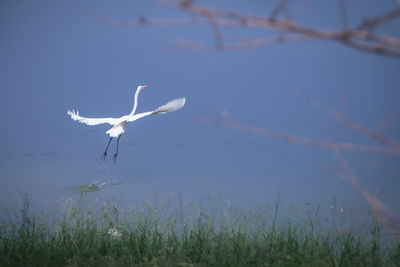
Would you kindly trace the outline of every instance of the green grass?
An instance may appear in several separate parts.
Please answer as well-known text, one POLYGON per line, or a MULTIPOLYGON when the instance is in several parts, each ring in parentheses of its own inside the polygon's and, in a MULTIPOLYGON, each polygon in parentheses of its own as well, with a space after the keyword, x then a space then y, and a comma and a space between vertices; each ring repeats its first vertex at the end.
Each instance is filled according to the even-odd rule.
POLYGON ((157 205, 150 203, 134 206, 127 214, 121 214, 116 205, 107 202, 96 208, 94 204, 81 199, 76 202, 70 200, 66 201, 62 215, 33 215, 30 211, 30 203, 26 198, 18 214, 9 214, 9 220, 0 227, 0 266, 400 266, 400 243, 391 242, 382 246, 379 224, 376 220, 369 228, 361 231, 350 230, 333 232, 323 228, 319 218, 310 220, 310 215, 298 220, 279 220, 278 206, 267 209, 258 208, 245 212, 233 208, 229 205, 221 205, 217 202, 207 201, 183 203, 180 199, 166 202, 161 202, 157 205))

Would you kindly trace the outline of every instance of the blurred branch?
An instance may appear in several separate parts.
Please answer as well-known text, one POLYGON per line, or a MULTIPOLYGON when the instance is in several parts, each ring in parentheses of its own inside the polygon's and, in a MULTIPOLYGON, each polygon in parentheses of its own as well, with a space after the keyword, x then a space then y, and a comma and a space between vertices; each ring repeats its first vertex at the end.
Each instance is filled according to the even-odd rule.
POLYGON ((363 187, 355 173, 351 167, 341 155, 340 151, 351 151, 365 153, 382 154, 400 157, 400 145, 390 140, 381 133, 384 127, 394 118, 392 114, 381 123, 375 131, 369 129, 346 119, 343 114, 343 103, 337 112, 313 98, 307 97, 299 92, 296 92, 299 97, 311 105, 316 107, 323 111, 327 112, 331 117, 350 129, 358 132, 379 142, 383 146, 373 146, 348 143, 324 141, 301 137, 294 135, 282 134, 268 129, 244 125, 232 119, 226 111, 221 112, 220 118, 215 122, 220 125, 236 130, 266 137, 289 143, 328 149, 332 152, 343 171, 340 171, 334 168, 329 168, 344 181, 351 185, 361 194, 368 204, 372 211, 381 221, 395 239, 400 242, 400 216, 398 215, 380 201, 376 195, 372 194, 363 187))
POLYGON ((355 28, 347 28, 347 9, 343 0, 338 0, 339 2, 342 25, 342 31, 336 31, 301 25, 287 18, 279 19, 278 15, 287 8, 288 1, 280 0, 274 8, 269 16, 265 17, 260 17, 237 12, 232 10, 220 9, 212 7, 201 7, 188 0, 173 1, 163 0, 158 0, 159 4, 169 7, 179 8, 189 13, 202 17, 213 17, 215 24, 224 27, 234 27, 263 28, 273 30, 282 33, 292 34, 293 33, 302 35, 307 38, 322 39, 338 42, 358 50, 395 57, 400 57, 400 39, 396 37, 381 35, 373 33, 372 30, 380 25, 390 22, 400 16, 400 8, 396 8, 391 11, 361 22, 359 26, 355 28))
POLYGON ((370 31, 377 27, 378 26, 384 24, 393 20, 399 16, 400 16, 400 8, 395 8, 393 10, 378 16, 372 19, 367 19, 362 22, 358 27, 358 29, 370 30, 370 31))
POLYGON ((350 166, 344 159, 341 155, 339 151, 334 149, 332 151, 334 155, 338 162, 345 171, 345 173, 339 173, 339 176, 345 181, 351 184, 364 198, 367 202, 375 216, 376 216, 380 219, 382 223, 392 236, 400 243, 400 236, 399 232, 400 228, 400 217, 394 212, 383 204, 377 197, 366 190, 360 183, 358 178, 353 170, 350 166))
MULTIPOLYGON (((291 35, 295 34, 298 40, 313 39, 319 39, 337 42, 352 48, 365 52, 384 55, 394 57, 400 57, 400 39, 395 36, 388 36, 372 32, 372 30, 383 24, 392 21, 400 16, 400 7, 370 19, 362 21, 357 28, 349 28, 347 24, 348 18, 347 10, 344 0, 338 0, 342 25, 342 29, 338 31, 303 25, 292 20, 288 15, 283 18, 278 17, 282 12, 287 11, 289 0, 279 0, 269 15, 263 17, 246 14, 227 9, 214 8, 210 6, 202 7, 189 0, 169 1, 171 0, 158 0, 158 3, 163 6, 182 10, 195 16, 191 18, 154 18, 140 17, 135 20, 123 21, 116 21, 109 18, 90 13, 84 13, 92 18, 119 27, 129 27, 150 25, 157 26, 200 25, 210 25, 215 38, 217 50, 226 50, 223 40, 223 36, 220 28, 226 27, 235 28, 257 28, 270 30, 279 35, 285 34, 288 38, 280 40, 284 43, 287 39, 290 43, 291 35), (299 34, 303 39, 298 38, 299 34)), ((253 43, 258 43, 256 38, 253 42, 234 44, 228 49, 232 50, 232 47, 241 47, 238 50, 248 49, 254 47, 253 43)), ((199 47, 193 43, 187 48, 199 47)), ((198 51, 209 50, 207 49, 193 49, 198 51)), ((268 41, 265 45, 271 44, 268 41)), ((261 46, 261 44, 255 46, 261 46)))
POLYGON ((219 125, 240 131, 245 132, 286 142, 290 143, 297 144, 314 147, 328 149, 336 149, 342 151, 349 151, 365 153, 376 154, 388 155, 395 156, 400 156, 400 149, 396 148, 381 146, 373 146, 357 144, 341 142, 334 142, 330 141, 318 140, 307 138, 300 137, 295 135, 285 134, 269 130, 269 129, 245 125, 233 120, 233 119, 226 117, 217 121, 219 125))
POLYGON ((290 0, 279 0, 275 7, 270 14, 268 18, 270 20, 275 20, 280 14, 281 13, 285 10, 289 1, 290 0))
POLYGON ((396 119, 398 115, 397 113, 393 113, 391 114, 384 119, 377 127, 375 131, 377 133, 382 133, 385 127, 386 128, 389 124, 389 123, 396 119))
POLYGON ((298 91, 296 91, 297 96, 311 105, 316 107, 324 111, 339 122, 345 126, 351 129, 361 133, 373 139, 382 144, 392 148, 400 151, 400 144, 393 141, 384 136, 378 131, 369 130, 369 129, 363 126, 353 122, 345 118, 341 112, 337 112, 329 107, 314 99, 306 96, 302 94, 298 91))
POLYGON ((223 49, 223 40, 221 32, 216 22, 215 22, 213 17, 211 17, 209 18, 211 27, 215 38, 215 46, 217 50, 219 50, 223 49))
POLYGON ((174 42, 176 46, 186 49, 196 51, 213 51, 218 50, 222 48, 226 51, 239 51, 244 50, 249 48, 253 48, 263 46, 279 43, 298 42, 308 39, 298 35, 285 36, 281 35, 283 36, 278 36, 270 38, 261 38, 257 39, 253 38, 249 40, 244 41, 233 44, 225 44, 222 46, 216 46, 206 45, 195 42, 189 40, 181 39, 176 38, 174 42))

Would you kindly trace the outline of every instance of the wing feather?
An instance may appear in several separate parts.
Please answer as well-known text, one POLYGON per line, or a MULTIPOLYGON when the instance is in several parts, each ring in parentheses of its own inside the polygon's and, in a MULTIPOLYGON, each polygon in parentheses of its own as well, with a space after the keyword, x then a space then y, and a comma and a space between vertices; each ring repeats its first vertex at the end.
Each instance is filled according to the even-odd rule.
POLYGON ((137 114, 134 115, 127 118, 127 122, 132 122, 139 119, 149 115, 156 114, 166 114, 164 113, 175 111, 183 107, 185 103, 186 99, 184 98, 180 98, 171 101, 159 107, 153 111, 145 112, 137 114))
POLYGON ((154 114, 154 111, 149 111, 151 112, 145 112, 137 114, 130 116, 127 120, 127 122, 132 122, 139 119, 144 117, 150 115, 154 114))
POLYGON ((115 125, 117 120, 116 118, 91 118, 83 117, 79 115, 79 111, 76 111, 76 113, 73 109, 72 111, 68 110, 67 113, 67 114, 71 116, 71 119, 91 126, 101 124, 107 123, 111 125, 115 125))
POLYGON ((172 112, 177 110, 183 107, 185 103, 186 99, 184 98, 178 98, 180 99, 175 99, 159 107, 155 110, 154 110, 153 114, 163 114, 168 112, 172 112))

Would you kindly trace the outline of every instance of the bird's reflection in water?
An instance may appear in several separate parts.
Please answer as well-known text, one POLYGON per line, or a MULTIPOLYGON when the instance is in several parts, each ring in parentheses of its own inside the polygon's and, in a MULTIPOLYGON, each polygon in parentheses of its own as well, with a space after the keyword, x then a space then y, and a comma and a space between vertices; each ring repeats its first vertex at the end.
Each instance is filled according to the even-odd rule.
POLYGON ((121 184, 121 182, 117 181, 108 182, 100 181, 95 181, 95 182, 88 184, 81 185, 77 186, 73 186, 68 188, 70 190, 78 193, 97 192, 104 190, 104 188, 114 186, 121 184))

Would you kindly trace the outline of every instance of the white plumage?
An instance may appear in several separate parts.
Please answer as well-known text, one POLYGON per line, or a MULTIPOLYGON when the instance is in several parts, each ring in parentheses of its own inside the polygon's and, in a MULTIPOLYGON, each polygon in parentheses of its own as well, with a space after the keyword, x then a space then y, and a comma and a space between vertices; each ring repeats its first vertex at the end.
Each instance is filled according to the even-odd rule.
POLYGON ((103 154, 103 158, 105 159, 109 145, 112 139, 113 138, 117 138, 117 148, 116 152, 114 156, 114 161, 116 158, 118 153, 118 149, 119 139, 124 132, 128 124, 136 120, 144 117, 149 115, 158 114, 163 114, 177 110, 183 107, 185 103, 186 99, 185 98, 181 98, 173 100, 163 105, 152 111, 135 114, 137 106, 138 100, 138 96, 141 90, 148 86, 138 86, 134 98, 134 105, 132 110, 130 114, 117 118, 91 118, 83 117, 79 115, 79 111, 69 110, 68 109, 67 114, 71 116, 71 119, 91 126, 101 124, 107 123, 113 126, 106 132, 110 137, 108 144, 104 153, 103 154))

